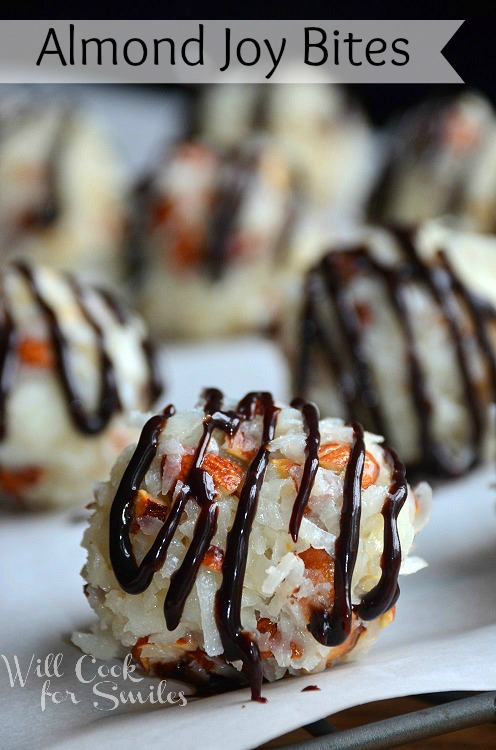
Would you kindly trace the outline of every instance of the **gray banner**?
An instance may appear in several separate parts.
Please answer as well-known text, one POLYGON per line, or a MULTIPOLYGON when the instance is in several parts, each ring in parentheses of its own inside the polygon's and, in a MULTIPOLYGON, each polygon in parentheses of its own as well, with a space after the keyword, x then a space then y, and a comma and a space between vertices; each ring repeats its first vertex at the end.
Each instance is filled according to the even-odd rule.
POLYGON ((97 21, 0 21, 0 83, 117 82, 123 83, 304 82, 383 83, 459 83, 463 81, 440 52, 464 21, 457 20, 277 21, 171 21, 157 20, 97 21))

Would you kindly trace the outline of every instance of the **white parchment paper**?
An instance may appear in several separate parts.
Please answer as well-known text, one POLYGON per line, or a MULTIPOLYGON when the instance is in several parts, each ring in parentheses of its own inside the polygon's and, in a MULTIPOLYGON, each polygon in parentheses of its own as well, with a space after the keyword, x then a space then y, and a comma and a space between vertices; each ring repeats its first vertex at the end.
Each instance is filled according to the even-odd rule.
MULTIPOLYGON (((79 750, 96 747, 124 750, 142 746, 176 750, 229 748, 233 750, 252 747, 303 724, 354 705, 418 692, 452 690, 496 690, 496 497, 494 469, 482 468, 465 478, 437 486, 431 521, 418 540, 416 552, 430 562, 428 568, 402 580, 395 624, 384 631, 374 649, 360 661, 336 667, 322 674, 288 679, 263 687, 268 704, 250 703, 247 689, 216 697, 188 701, 188 705, 131 704, 119 701, 119 706, 93 692, 96 684, 104 694, 140 693, 143 699, 156 694, 157 680, 145 679, 138 685, 120 677, 97 676, 98 664, 85 663, 84 678, 93 681, 83 684, 76 677, 76 664, 81 655, 69 641, 70 632, 87 627, 93 616, 81 591, 79 572, 85 557, 79 545, 85 522, 75 514, 0 516, 0 655, 0 710, 0 747, 10 750, 37 748, 79 750), (42 674, 47 655, 59 653, 58 676, 42 674), (8 667, 16 675, 15 656, 25 684, 11 683, 8 667), (301 692, 307 685, 318 685, 319 691, 301 692)), ((168 372, 170 398, 181 408, 192 402, 201 386, 218 385, 235 398, 249 389, 272 389, 279 398, 286 397, 286 381, 280 356, 268 342, 245 340, 226 344, 184 345, 167 350, 163 360, 168 372)), ((179 691, 181 687, 169 682, 167 690, 179 691)))

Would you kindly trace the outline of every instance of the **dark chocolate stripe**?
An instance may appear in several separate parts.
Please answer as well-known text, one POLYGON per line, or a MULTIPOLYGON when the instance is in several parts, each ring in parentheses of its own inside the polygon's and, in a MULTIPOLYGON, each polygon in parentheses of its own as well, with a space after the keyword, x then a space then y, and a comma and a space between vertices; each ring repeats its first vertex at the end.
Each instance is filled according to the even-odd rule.
POLYGON ((271 398, 266 397, 262 402, 264 422, 261 445, 256 457, 249 468, 240 498, 233 525, 227 536, 222 582, 216 597, 216 622, 227 659, 233 661, 241 659, 250 679, 253 700, 261 701, 261 689, 263 673, 260 653, 254 635, 243 630, 241 622, 241 605, 243 584, 245 575, 250 534, 258 504, 258 499, 268 464, 269 452, 267 445, 274 437, 279 409, 275 406, 271 398))
POLYGON ((456 476, 480 461, 485 429, 485 411, 472 370, 470 359, 471 353, 462 322, 468 317, 481 358, 485 363, 489 384, 496 399, 496 352, 488 333, 488 321, 491 316, 481 301, 468 291, 452 269, 444 253, 440 252, 433 266, 424 263, 417 252, 411 231, 393 229, 393 233, 406 260, 398 266, 383 265, 363 246, 341 251, 331 251, 307 277, 303 310, 301 318, 299 353, 294 376, 296 392, 305 397, 311 390, 311 365, 316 354, 321 353, 338 385, 349 420, 364 419, 368 428, 390 437, 381 412, 380 394, 373 381, 371 364, 362 341, 363 331, 359 316, 348 296, 350 285, 358 274, 367 274, 385 284, 388 299, 404 337, 410 397, 418 420, 420 439, 420 465, 425 469, 441 475, 456 476), (471 425, 465 449, 456 456, 434 433, 433 409, 425 374, 416 340, 412 316, 405 295, 409 283, 421 283, 438 306, 447 327, 456 359, 457 369, 463 389, 463 401, 471 425), (345 356, 337 353, 320 315, 320 308, 330 303, 334 309, 337 325, 341 333, 345 356))
POLYGON ((380 434, 384 434, 385 421, 382 414, 377 392, 374 385, 370 367, 362 336, 362 325, 349 294, 347 283, 347 278, 349 271, 346 267, 347 256, 330 253, 323 259, 321 269, 330 297, 335 308, 337 321, 342 334, 343 343, 353 364, 353 370, 355 390, 353 401, 364 405, 369 411, 371 421, 369 428, 380 434))
MULTIPOLYGON (((466 341, 459 320, 460 309, 453 291, 453 285, 454 273, 447 263, 445 255, 441 254, 445 261, 431 267, 422 262, 414 244, 411 232, 396 230, 395 234, 409 259, 413 263, 421 278, 438 304, 446 322, 455 352, 459 372, 463 387, 464 399, 471 424, 470 444, 473 453, 468 468, 474 465, 480 452, 483 435, 483 418, 478 401, 475 385, 472 379, 466 341)), ((457 286, 459 295, 464 301, 467 297, 467 293, 459 279, 457 286)))
POLYGON ((312 490, 319 465, 319 458, 318 454, 320 445, 319 412, 315 404, 305 402, 301 399, 295 399, 291 404, 293 408, 298 408, 302 413, 306 433, 305 458, 300 486, 294 504, 290 521, 289 532, 294 542, 297 541, 302 519, 312 490))
POLYGON ((16 336, 15 329, 11 314, 5 300, 5 291, 3 282, 0 291, 0 440, 4 438, 6 434, 6 416, 7 400, 9 393, 14 381, 14 371, 13 364, 16 345, 16 336))
MULTIPOLYGON (((112 358, 106 347, 103 329, 94 316, 84 298, 83 289, 72 276, 66 275, 64 279, 71 290, 74 302, 85 322, 94 332, 97 350, 99 382, 97 404, 93 412, 86 409, 70 364, 70 345, 63 331, 57 312, 44 298, 36 277, 36 271, 24 262, 19 261, 10 266, 26 283, 47 327, 55 359, 55 373, 58 377, 70 417, 76 429, 85 434, 94 435, 104 430, 111 419, 122 407, 117 386, 115 368, 112 358)), ((5 416, 7 399, 13 384, 13 363, 16 358, 17 331, 9 305, 8 292, 5 287, 6 271, 3 275, 0 293, 1 314, 0 331, 0 439, 6 436, 5 416)), ((150 340, 146 337, 142 340, 142 349, 148 372, 144 396, 145 406, 151 406, 162 390, 162 384, 157 370, 156 359, 150 340)), ((125 319, 119 304, 110 294, 94 289, 94 293, 102 299, 118 324, 124 325, 125 319)))
POLYGON ((19 262, 13 265, 29 286, 33 296, 46 321, 57 364, 57 369, 72 421, 79 431, 88 434, 94 434, 104 430, 114 413, 120 409, 120 402, 115 381, 115 374, 112 362, 105 348, 103 332, 84 302, 80 288, 74 280, 70 281, 76 302, 81 314, 95 334, 98 349, 100 382, 97 408, 92 412, 86 412, 83 401, 71 372, 70 360, 70 348, 62 329, 57 314, 44 298, 35 278, 35 274, 27 264, 19 262))
POLYGON ((139 488, 156 454, 159 437, 168 419, 176 410, 170 404, 161 414, 153 417, 145 424, 137 446, 120 482, 110 511, 109 522, 109 556, 116 579, 123 590, 129 593, 140 593, 148 587, 158 564, 164 559, 166 551, 175 530, 187 498, 178 497, 167 519, 167 529, 163 527, 141 564, 137 565, 130 538, 130 527, 132 522, 134 501, 139 488), (167 534, 171 529, 173 533, 167 534))
POLYGON ((350 458, 345 472, 343 492, 343 504, 340 523, 340 532, 336 542, 334 561, 334 603, 332 611, 322 610, 313 612, 308 628, 316 640, 326 646, 337 646, 344 642, 351 633, 352 619, 351 584, 358 551, 361 511, 361 486, 365 457, 365 447, 362 427, 358 423, 353 423, 353 443, 350 458))
POLYGON ((401 547, 397 524, 398 516, 406 501, 408 492, 404 465, 392 448, 384 447, 386 458, 392 469, 392 475, 387 497, 381 510, 384 520, 384 534, 383 553, 381 559, 381 578, 375 587, 364 596, 356 611, 360 618, 367 621, 375 619, 389 610, 395 603, 399 595, 398 577, 401 565, 401 547))

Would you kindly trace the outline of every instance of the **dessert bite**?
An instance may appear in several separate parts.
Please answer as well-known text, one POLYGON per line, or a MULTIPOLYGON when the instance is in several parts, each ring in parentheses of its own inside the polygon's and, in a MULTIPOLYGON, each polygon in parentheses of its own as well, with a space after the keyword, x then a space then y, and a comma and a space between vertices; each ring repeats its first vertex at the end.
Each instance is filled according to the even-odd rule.
POLYGON ((489 102, 474 93, 464 93, 456 97, 425 102, 416 108, 405 113, 391 128, 386 144, 386 158, 371 199, 370 214, 372 220, 407 225, 446 215, 456 216, 462 226, 483 232, 494 232, 496 228, 495 212, 496 204, 496 118, 489 102))
POLYGON ((491 430, 490 404, 496 399, 496 317, 494 283, 496 276, 496 240, 456 231, 437 222, 414 230, 365 229, 354 243, 330 246, 325 256, 307 273, 298 302, 287 317, 284 339, 292 367, 294 393, 315 399, 324 414, 337 414, 351 420, 358 419, 397 448, 407 464, 440 475, 460 475, 480 461, 486 453, 491 430))
POLYGON ((162 336, 193 337, 225 335, 263 329, 271 325, 281 308, 280 279, 297 211, 294 180, 286 160, 272 143, 263 139, 250 142, 233 151, 221 152, 197 140, 178 144, 164 163, 159 163, 137 196, 136 217, 138 223, 133 234, 140 259, 145 259, 139 305, 154 332, 162 336))
POLYGON ((147 672, 196 684, 199 693, 250 684, 253 699, 260 700, 263 679, 274 681, 286 675, 315 673, 364 651, 393 619, 399 593, 398 574, 417 571, 425 563, 408 555, 430 497, 430 488, 424 484, 413 490, 408 486, 401 458, 376 435, 366 434, 358 423, 348 425, 339 419, 320 419, 316 405, 298 399, 289 406, 277 403, 268 392, 250 392, 238 403, 225 402, 221 391, 207 389, 198 407, 177 413, 171 404, 147 422, 137 445, 127 448, 115 465, 110 480, 97 488, 93 513, 82 543, 89 554, 83 572, 87 600, 99 618, 91 633, 76 633, 72 640, 85 651, 103 659, 130 653, 147 672))
POLYGON ((86 504, 91 498, 92 482, 106 477, 118 454, 139 432, 128 425, 128 411, 149 409, 159 394, 161 387, 154 363, 153 351, 143 322, 106 291, 80 281, 75 277, 18 261, 2 269, 0 282, 0 495, 18 504, 34 508, 56 507, 61 508, 86 504))
POLYGON ((124 271, 122 252, 125 229, 125 182, 120 160, 99 125, 75 106, 28 97, 23 90, 0 99, 0 180, 2 187, 0 194, 0 251, 4 258, 26 258, 59 269, 77 272, 92 280, 116 283, 122 280, 124 271))

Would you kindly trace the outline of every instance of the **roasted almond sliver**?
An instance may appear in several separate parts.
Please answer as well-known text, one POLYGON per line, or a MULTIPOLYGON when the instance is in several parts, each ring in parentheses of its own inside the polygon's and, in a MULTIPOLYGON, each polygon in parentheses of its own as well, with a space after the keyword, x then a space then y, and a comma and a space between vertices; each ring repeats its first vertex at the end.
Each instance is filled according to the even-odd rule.
POLYGON ((7 469, 0 469, 0 487, 6 492, 15 496, 27 489, 36 485, 44 474, 42 468, 34 466, 27 466, 27 467, 7 469))
MULTIPOLYGON (((323 468, 335 471, 341 471, 345 469, 350 459, 351 451, 351 446, 346 444, 333 442, 321 446, 319 449, 319 463, 323 468)), ((375 483, 380 471, 378 463, 370 453, 366 451, 365 458, 364 469, 362 479, 362 487, 365 489, 375 483)))
POLYGON ((201 467, 211 475, 217 487, 221 487, 230 494, 234 493, 240 484, 243 473, 242 467, 226 458, 213 454, 207 454, 204 458, 201 467))
POLYGON ((202 566, 206 567, 213 571, 221 571, 223 566, 224 558, 224 553, 222 549, 212 544, 208 549, 204 557, 202 562, 202 566))
POLYGON ((332 557, 326 550, 311 547, 297 555, 303 560, 305 567, 305 576, 309 578, 314 585, 322 583, 329 583, 333 590, 334 582, 334 561, 332 557))
POLYGON ((37 339, 25 338, 18 343, 17 350, 17 354, 21 362, 26 365, 31 367, 50 368, 54 367, 54 360, 53 351, 50 345, 47 341, 37 339))
POLYGON ((167 504, 163 501, 150 495, 149 493, 142 489, 138 491, 134 506, 134 516, 135 520, 146 516, 150 516, 158 518, 163 521, 165 521, 167 517, 169 508, 167 504))

